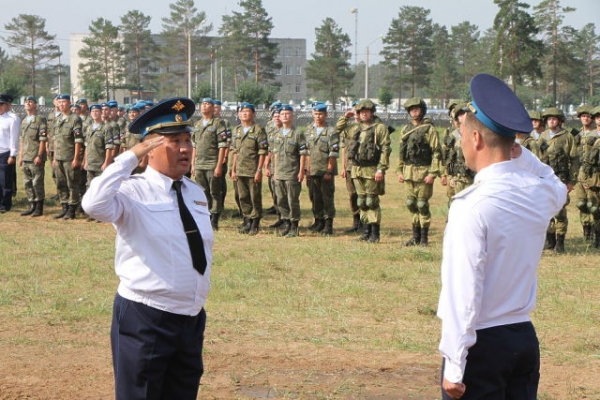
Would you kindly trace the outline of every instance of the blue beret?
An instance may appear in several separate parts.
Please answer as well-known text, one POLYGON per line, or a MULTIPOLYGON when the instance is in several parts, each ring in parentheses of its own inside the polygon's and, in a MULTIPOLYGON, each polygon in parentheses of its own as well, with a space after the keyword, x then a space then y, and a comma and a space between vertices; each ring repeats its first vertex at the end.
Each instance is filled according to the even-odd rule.
POLYGON ((33 96, 27 96, 25 99, 25 101, 32 101, 36 103, 37 103, 37 99, 33 96))
POLYGON ((213 100, 214 105, 222 105, 222 101, 220 100, 213 100))
POLYGON ((503 81, 496 77, 488 74, 478 74, 471 80, 470 89, 472 100, 469 107, 473 112, 475 117, 488 128, 499 135, 507 137, 514 137, 516 132, 525 133, 531 132, 533 128, 530 117, 524 106, 512 90, 503 81))
POLYGON ((291 111, 293 112, 294 110, 292 106, 288 105, 282 105, 281 107, 281 111, 291 111))
POLYGON ((192 131, 190 118, 195 113, 195 103, 191 99, 183 97, 177 97, 166 99, 161 101, 134 120, 129 126, 129 131, 132 133, 142 134, 142 138, 151 133, 170 134, 174 134, 192 131))
POLYGON ((56 96, 56 99, 63 100, 69 100, 69 102, 71 98, 69 94, 60 94, 56 96))
POLYGON ((320 102, 313 105, 313 110, 318 111, 327 111, 327 105, 323 103, 320 102))
POLYGON ((144 101, 143 101, 145 105, 146 106, 150 106, 150 107, 154 106, 154 102, 150 100, 146 100, 144 101))
POLYGON ((272 103, 269 108, 271 110, 276 109, 280 109, 282 107, 282 103, 280 101, 276 101, 272 103))
POLYGON ((69 107, 74 108, 81 109, 81 106, 78 104, 73 104, 69 107))
POLYGON ((203 102, 209 103, 214 105, 214 100, 211 98, 207 97, 200 99, 200 103, 205 103, 203 102))
POLYGON ((240 102, 239 109, 240 111, 246 108, 252 110, 254 113, 255 111, 255 107, 253 104, 246 102, 242 102, 241 104, 240 102))
POLYGON ((76 103, 77 104, 86 104, 88 103, 86 98, 81 98, 77 100, 76 103))
POLYGON ((106 103, 109 108, 117 108, 118 106, 118 102, 114 100, 111 100, 106 103))
POLYGON ((94 104, 90 106, 89 107, 90 112, 91 110, 95 110, 96 109, 101 110, 102 107, 101 104, 94 104))
POLYGON ((106 108, 104 107, 108 108, 109 106, 107 102, 104 102, 100 104, 102 108, 106 108))
POLYGON ((125 107, 123 106, 118 106, 118 109, 124 111, 125 109, 125 107))

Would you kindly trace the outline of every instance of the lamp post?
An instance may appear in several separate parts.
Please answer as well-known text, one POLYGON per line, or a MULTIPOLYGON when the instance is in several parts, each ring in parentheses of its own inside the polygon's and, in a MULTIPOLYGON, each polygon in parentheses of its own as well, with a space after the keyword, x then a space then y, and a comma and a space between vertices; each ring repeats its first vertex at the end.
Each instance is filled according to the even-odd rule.
POLYGON ((384 35, 380 35, 366 46, 366 53, 365 74, 365 90, 364 97, 365 99, 369 98, 368 94, 369 84, 369 58, 370 52, 369 47, 378 40, 382 38, 383 36, 384 35))
POLYGON ((351 8, 349 12, 355 15, 355 64, 355 68, 356 70, 358 64, 357 60, 358 50, 358 8, 351 8))

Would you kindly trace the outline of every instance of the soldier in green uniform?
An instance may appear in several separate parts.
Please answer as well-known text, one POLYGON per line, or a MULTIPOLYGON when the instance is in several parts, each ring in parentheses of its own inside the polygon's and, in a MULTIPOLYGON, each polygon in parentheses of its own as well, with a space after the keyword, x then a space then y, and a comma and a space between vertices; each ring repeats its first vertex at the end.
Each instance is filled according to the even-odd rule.
MULTIPOLYGON (((225 157, 223 163, 223 172, 224 176, 228 176, 229 164, 229 155, 231 144, 231 129, 229 121, 226 119, 221 117, 222 107, 222 100, 213 100, 214 104, 214 117, 222 119, 225 126, 227 138, 227 147, 225 153, 225 157)), ((224 183, 222 197, 224 204, 227 193, 228 186, 226 182, 224 183)))
POLYGON ((54 157, 52 163, 56 176, 60 202, 63 210, 53 218, 74 219, 76 211, 80 203, 80 193, 78 186, 80 179, 82 161, 81 156, 84 143, 81 118, 77 115, 70 112, 70 95, 63 94, 58 96, 58 105, 61 115, 55 120, 54 135, 54 157))
POLYGON ((472 184, 475 173, 467 167, 461 145, 461 138, 459 130, 467 110, 467 103, 456 102, 450 111, 450 116, 455 129, 447 134, 443 139, 442 152, 442 157, 444 166, 440 184, 447 187, 447 194, 449 201, 449 205, 454 195, 472 184))
POLYGON ((425 117, 427 110, 426 103, 420 98, 411 98, 406 101, 404 106, 411 119, 410 123, 401 129, 401 136, 398 169, 398 182, 407 184, 407 193, 406 204, 412 216, 412 226, 413 236, 405 245, 410 246, 419 245, 428 246, 428 234, 431 221, 431 215, 429 207, 429 200, 433 194, 433 185, 435 178, 441 174, 441 149, 436 129, 430 120, 425 117))
POLYGON ((255 106, 244 101, 239 107, 238 115, 241 123, 234 130, 232 136, 232 146, 233 156, 231 174, 232 179, 237 185, 244 222, 239 233, 254 235, 258 233, 262 216, 262 170, 268 150, 268 142, 266 133, 263 127, 255 122, 255 106))
POLYGON ((314 122, 307 127, 305 135, 309 154, 307 165, 309 194, 312 204, 312 210, 316 225, 313 230, 328 235, 333 235, 333 222, 336 212, 334 201, 335 187, 335 177, 337 173, 337 159, 339 155, 339 134, 335 128, 327 124, 327 104, 320 103, 313 106, 313 118, 314 122))
POLYGON ((579 210, 583 231, 584 240, 589 241, 594 241, 594 231, 593 226, 594 222, 594 218, 587 206, 589 196, 594 194, 589 193, 589 189, 587 183, 588 177, 584 168, 584 162, 596 139, 599 137, 600 133, 594 128, 593 123, 595 109, 588 105, 583 105, 577 108, 577 115, 582 124, 582 126, 575 138, 581 167, 578 173, 577 181, 573 190, 576 206, 579 210))
POLYGON ((45 183, 44 185, 47 138, 47 122, 46 117, 37 115, 37 102, 35 96, 30 96, 25 99, 25 107, 26 115, 21 122, 20 140, 18 164, 22 169, 24 186, 27 198, 30 204, 30 208, 19 215, 26 216, 38 217, 43 215, 44 202, 45 198, 45 183))
MULTIPOLYGON (((555 108, 548 108, 543 111, 542 116, 545 122, 547 129, 543 132, 538 140, 540 144, 541 156, 541 160, 552 168, 561 181, 566 184, 569 191, 572 190, 577 180, 579 160, 574 138, 569 132, 563 129, 562 125, 565 121, 565 116, 561 109, 555 108)), ((552 249, 557 253, 564 253, 565 249, 564 244, 568 226, 567 208, 566 207, 569 203, 569 196, 567 196, 567 202, 561 211, 551 220, 547 233, 546 241, 544 249, 552 249)))
POLYGON ((271 150, 272 154, 273 171, 278 210, 281 216, 283 223, 279 236, 295 237, 299 234, 298 227, 301 214, 299 197, 300 197, 302 181, 304 180, 306 156, 308 153, 304 134, 293 126, 294 115, 292 106, 283 105, 280 112, 281 128, 274 133, 272 140, 273 146, 271 150))
POLYGON ((336 124, 336 129, 339 134, 342 152, 341 157, 342 162, 341 175, 345 182, 346 189, 349 197, 349 204, 353 219, 353 226, 346 230, 346 233, 352 233, 359 232, 362 227, 360 214, 360 210, 357 204, 357 194, 351 172, 353 165, 353 160, 348 157, 348 147, 352 141, 352 139, 349 134, 349 128, 352 124, 352 122, 359 123, 358 115, 355 108, 358 103, 357 101, 352 103, 352 108, 339 118, 336 124))
POLYGON ((359 122, 346 127, 350 139, 346 148, 347 156, 353 163, 351 174, 357 193, 357 204, 360 210, 360 218, 364 226, 363 234, 359 240, 375 243, 379 242, 380 238, 381 210, 379 196, 385 195, 385 172, 389 167, 389 155, 391 151, 391 145, 389 132, 386 126, 375 119, 376 104, 369 100, 361 100, 355 108, 359 118, 359 122))
POLYGON ((530 135, 534 140, 538 141, 541 134, 545 129, 544 122, 543 124, 542 112, 533 110, 535 111, 529 111, 528 113, 532 123, 533 129, 530 134, 530 135))
POLYGON ((224 209, 223 189, 226 184, 225 178, 226 174, 225 159, 228 146, 228 136, 225 124, 222 119, 214 117, 214 101, 210 98, 202 98, 200 105, 201 119, 195 123, 192 136, 193 148, 193 161, 191 173, 195 180, 204 190, 208 201, 208 205, 211 215, 211 225, 214 230, 218 230, 219 218, 224 209))
POLYGON ((275 184, 270 166, 272 159, 272 148, 274 135, 282 126, 280 115, 282 104, 281 102, 273 102, 270 107, 270 117, 265 126, 266 131, 269 144, 270 151, 266 158, 264 167, 266 176, 268 177, 268 186, 271 196, 274 205, 266 211, 271 213, 274 211, 278 218, 276 222, 270 225, 269 228, 278 228, 282 226, 284 222, 283 221, 277 207, 277 199, 275 187, 275 184))
POLYGON ((585 146, 589 146, 584 153, 583 162, 578 181, 578 186, 581 182, 582 189, 586 192, 586 209, 591 217, 591 228, 594 242, 593 243, 594 247, 600 249, 600 107, 594 107, 591 112, 594 118, 596 124, 595 135, 588 135, 585 140, 585 146))
MULTIPOLYGON (((46 153, 51 164, 54 157, 54 129, 56 118, 61 114, 58 108, 58 97, 61 95, 55 95, 53 98, 53 105, 54 109, 48 113, 47 118, 47 144, 46 153)), ((57 183, 54 168, 50 165, 52 173, 52 178, 55 184, 56 189, 58 187, 57 183)), ((58 189, 56 195, 50 198, 52 200, 59 200, 58 189)))

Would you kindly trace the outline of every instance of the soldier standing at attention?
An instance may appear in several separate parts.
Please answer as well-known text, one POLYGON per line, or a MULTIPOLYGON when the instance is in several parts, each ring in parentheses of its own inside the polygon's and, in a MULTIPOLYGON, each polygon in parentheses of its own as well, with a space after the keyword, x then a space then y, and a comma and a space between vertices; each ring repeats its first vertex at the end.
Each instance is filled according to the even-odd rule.
POLYGON ((26 216, 38 217, 43 215, 44 202, 45 198, 45 182, 44 184, 47 138, 47 121, 45 117, 37 115, 37 102, 35 96, 30 96, 25 99, 25 107, 26 115, 21 122, 20 143, 18 165, 22 168, 24 185, 27 198, 30 204, 30 208, 19 215, 26 216))
POLYGON ((358 240, 373 243, 379 242, 380 238, 381 210, 379 196, 385 195, 385 172, 389 167, 389 155, 391 151, 389 131, 385 125, 375 119, 375 104, 369 100, 360 100, 355 109, 359 119, 358 123, 347 127, 347 134, 351 139, 346 149, 348 158, 352 160, 353 164, 351 172, 353 181, 357 192, 357 204, 360 210, 360 219, 364 227, 363 235, 358 240))
MULTIPOLYGON (((60 110, 58 108, 58 97, 61 95, 55 95, 53 98, 53 103, 54 109, 48 113, 47 118, 47 148, 46 154, 48 155, 48 159, 51 164, 54 157, 54 135, 55 125, 57 118, 60 114, 60 110)), ((52 178, 55 184, 55 187, 58 187, 55 173, 54 168, 50 165, 52 173, 52 178)), ((52 200, 59 200, 58 189, 56 195, 50 198, 52 200)))
POLYGON ((239 229, 240 233, 254 235, 258 233, 262 216, 262 170, 268 150, 268 144, 266 132, 262 126, 255 123, 255 106, 244 101, 239 107, 238 115, 241 123, 234 129, 232 140, 233 159, 231 175, 232 179, 237 185, 239 194, 240 206, 242 210, 244 221, 243 226, 239 229))
POLYGON ((334 179, 337 174, 337 159, 339 155, 339 135, 334 127, 327 125, 327 104, 319 103, 313 107, 313 124, 308 126, 305 134, 309 155, 307 164, 308 176, 309 197, 312 202, 312 210, 316 225, 313 230, 328 235, 333 235, 333 222, 336 212, 334 201, 335 185, 334 179))
POLYGON ((537 111, 529 111, 528 114, 532 123, 533 129, 530 134, 533 139, 537 141, 538 141, 541 134, 544 130, 545 128, 541 112, 537 111))
POLYGON ((586 201, 586 210, 592 218, 591 223, 591 228, 594 248, 600 248, 600 107, 594 107, 591 112, 594 118, 596 125, 595 135, 588 135, 585 140, 585 144, 588 148, 586 149, 579 177, 578 186, 581 184, 581 189, 584 190, 587 196, 586 201))
MULTIPOLYGON (((547 130, 542 133, 540 137, 540 149, 542 149, 542 161, 550 166, 558 177, 567 187, 569 192, 572 190, 577 180, 577 176, 579 160, 575 143, 574 137, 561 126, 565 120, 564 112, 557 108, 546 108, 542 114, 547 130)), ((547 233, 546 242, 544 249, 548 250, 552 249, 557 253, 565 253, 564 242, 568 227, 567 206, 570 200, 567 194, 567 201, 563 207, 559 212, 550 222, 547 233)))
POLYGON ((436 129, 430 120, 425 118, 427 111, 426 103, 422 99, 416 98, 407 99, 404 107, 412 121, 401 129, 401 137, 398 168, 398 182, 407 184, 407 192, 406 204, 412 216, 412 224, 413 236, 405 245, 410 246, 419 245, 428 246, 428 233, 431 221, 431 215, 429 207, 429 200, 433 194, 433 184, 436 177, 440 175, 440 167, 441 150, 436 129))
POLYGON ((306 157, 308 153, 304 134, 293 126, 294 115, 292 106, 283 105, 280 112, 281 128, 274 133, 272 140, 273 146, 272 151, 274 180, 278 210, 283 221, 282 229, 279 233, 280 236, 295 237, 299 235, 298 228, 301 213, 299 199, 306 166, 306 157))
POLYGON ((472 184, 473 183, 474 173, 466 165, 461 145, 461 139, 459 129, 464 119, 467 108, 467 104, 457 102, 450 112, 450 116, 455 129, 444 138, 444 143, 442 153, 444 161, 444 171, 441 178, 441 185, 448 186, 447 193, 450 205, 453 196, 472 184))
MULTIPOLYGON (((229 121, 226 119, 221 117, 222 107, 222 101, 213 99, 214 105, 214 117, 222 120, 225 126, 227 137, 227 146, 223 163, 223 175, 225 178, 228 174, 229 157, 229 153, 231 145, 231 129, 229 121)), ((223 187, 222 199, 224 204, 226 198, 228 186, 225 180, 223 187)))
POLYGON ((351 118, 355 123, 359 123, 358 115, 355 109, 358 102, 352 102, 352 108, 339 118, 336 124, 336 129, 339 134, 342 152, 341 157, 342 162, 341 175, 344 180, 345 178, 346 189, 348 193, 350 209, 353 217, 353 225, 344 232, 349 233, 355 233, 360 231, 362 227, 360 215, 360 210, 357 204, 357 194, 351 172, 353 164, 353 160, 349 158, 347 149, 353 140, 348 134, 348 129, 351 125, 351 118))
POLYGON ((225 159, 228 146, 228 136, 225 124, 222 119, 214 117, 214 101, 210 98, 202 98, 200 105, 201 119, 196 122, 193 129, 192 140, 194 148, 193 153, 192 175, 197 183, 204 189, 208 201, 208 205, 211 215, 211 225, 214 230, 218 230, 219 218, 224 209, 223 188, 226 184, 225 178, 226 174, 225 159))
POLYGON ((104 122, 102 118, 102 108, 100 104, 95 104, 90 107, 90 113, 91 123, 87 124, 84 132, 85 144, 84 169, 87 171, 87 187, 89 188, 91 181, 100 175, 113 161, 113 153, 114 145, 112 139, 114 136, 114 130, 112 126, 104 122))
POLYGON ((57 117, 55 126, 54 155, 52 162, 57 181, 57 186, 59 193, 59 200, 63 210, 53 219, 75 219, 75 214, 80 202, 80 193, 78 183, 80 179, 82 161, 81 156, 84 143, 81 118, 77 115, 70 112, 70 96, 66 94, 61 94, 58 98, 58 105, 61 115, 57 117))
POLYGON ((264 167, 263 167, 265 174, 268 178, 268 186, 271 196, 274 205, 269 210, 274 209, 274 211, 277 216, 277 221, 269 226, 269 228, 278 228, 285 224, 277 207, 277 199, 274 176, 274 164, 271 164, 273 160, 273 140, 277 131, 283 126, 280 119, 281 103, 278 102, 279 106, 272 104, 271 116, 265 127, 269 144, 269 152, 266 157, 264 167))

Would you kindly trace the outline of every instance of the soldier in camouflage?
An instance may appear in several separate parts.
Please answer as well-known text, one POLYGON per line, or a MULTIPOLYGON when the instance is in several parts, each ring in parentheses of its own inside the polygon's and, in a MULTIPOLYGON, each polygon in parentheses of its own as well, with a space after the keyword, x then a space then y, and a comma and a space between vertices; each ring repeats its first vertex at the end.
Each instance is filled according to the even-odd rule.
POLYGON ((349 110, 339 118, 336 124, 336 129, 339 135, 342 152, 341 157, 342 162, 341 175, 345 182, 346 189, 349 197, 349 204, 353 219, 353 226, 346 230, 346 233, 355 233, 360 231, 362 226, 361 225, 360 210, 357 203, 357 194, 356 189, 351 172, 353 165, 353 160, 348 157, 347 149, 352 141, 348 128, 352 126, 351 120, 352 122, 359 123, 358 115, 355 108, 358 102, 353 102, 351 111, 349 110))
POLYGON ((235 129, 232 134, 232 148, 233 156, 231 174, 231 178, 237 185, 244 222, 239 232, 245 234, 255 235, 258 233, 262 216, 262 170, 268 150, 268 142, 266 133, 263 127, 255 122, 255 106, 245 102, 240 104, 238 115, 241 123, 235 129))
MULTIPOLYGON (((572 190, 577 180, 579 160, 574 138, 569 132, 565 130, 562 126, 565 121, 565 116, 561 109, 555 108, 548 108, 543 111, 542 116, 547 128, 540 136, 538 140, 541 154, 541 160, 552 168, 556 174, 567 187, 570 192, 572 190)), ((557 253, 565 253, 565 248, 564 244, 568 226, 567 208, 566 207, 569 203, 569 196, 567 196, 567 202, 563 208, 551 221, 547 232, 546 241, 544 249, 552 249, 557 253)))
POLYGON ((542 113, 539 111, 534 111, 536 110, 532 111, 528 112, 533 126, 533 130, 531 131, 530 135, 534 140, 538 141, 541 134, 545 129, 545 127, 543 122, 542 113))
POLYGON ((349 139, 346 149, 347 157, 353 163, 351 174, 357 194, 357 205, 360 210, 360 219, 364 227, 363 233, 359 240, 377 244, 380 240, 381 209, 379 197, 385 194, 385 172, 389 167, 389 155, 391 151, 391 144, 389 132, 386 126, 375 119, 376 104, 369 100, 362 100, 354 107, 360 122, 347 126, 337 123, 342 129, 346 129, 349 139))
POLYGON ((596 220, 587 203, 594 204, 588 200, 593 199, 596 195, 590 187, 589 182, 591 177, 587 173, 594 170, 589 154, 593 147, 596 140, 600 137, 600 132, 593 125, 593 120, 600 115, 600 107, 594 108, 588 105, 583 105, 577 108, 577 114, 582 124, 581 128, 575 139, 581 167, 580 167, 577 178, 577 182, 574 187, 573 193, 576 207, 580 210, 580 220, 582 224, 584 241, 594 241, 594 221, 596 220))
POLYGON ((212 228, 217 231, 220 216, 224 208, 224 201, 223 194, 226 183, 225 178, 226 174, 225 159, 228 146, 228 135, 225 123, 222 119, 214 117, 214 101, 210 98, 203 98, 200 103, 201 118, 195 123, 192 136, 193 148, 193 163, 191 173, 195 180, 204 190, 207 198, 212 228))
POLYGON ((433 194, 433 185, 435 178, 441 174, 441 149, 436 129, 430 120, 425 117, 427 110, 426 104, 421 98, 411 98, 405 102, 404 106, 412 121, 401 129, 401 136, 398 169, 398 182, 408 184, 406 204, 412 216, 412 224, 413 236, 405 245, 410 246, 418 245, 427 246, 429 229, 431 221, 431 215, 429 207, 429 200, 433 194))
POLYGON ((316 224, 312 231, 329 235, 333 235, 333 222, 336 212, 334 201, 335 187, 335 177, 337 173, 337 159, 339 155, 339 134, 335 128, 327 124, 327 104, 320 103, 313 106, 313 118, 314 122, 307 127, 305 135, 309 153, 307 165, 309 194, 312 204, 312 211, 316 224))
POLYGON ((45 169, 47 138, 47 122, 46 117, 37 115, 37 102, 35 96, 30 96, 25 99, 25 107, 26 115, 21 122, 19 154, 18 161, 18 165, 22 168, 24 185, 27 198, 30 204, 30 208, 19 215, 26 216, 38 217, 43 215, 44 202, 45 198, 45 169))
MULTIPOLYGON (((265 161, 265 173, 268 178, 268 187, 270 192, 273 205, 267 212, 271 213, 275 212, 278 218, 276 222, 270 225, 269 228, 278 228, 282 226, 284 222, 277 208, 277 199, 275 187, 275 183, 271 169, 272 151, 270 151, 265 161)), ((282 126, 280 115, 282 104, 281 102, 274 102, 270 107, 270 118, 265 126, 266 131, 269 143, 269 149, 272 150, 273 140, 276 133, 282 126)))
POLYGON ((600 107, 594 107, 591 112, 594 118, 596 124, 595 135, 588 135, 586 141, 585 145, 590 147, 585 152, 578 184, 581 183, 582 187, 586 194, 586 209, 592 217, 591 226, 592 233, 594 238, 593 243, 594 247, 600 249, 600 107))
POLYGON ((77 115, 70 112, 70 95, 63 94, 58 97, 58 105, 61 115, 56 118, 54 129, 54 158, 52 162, 57 181, 57 188, 59 192, 59 200, 63 210, 53 218, 58 219, 74 219, 76 211, 80 203, 80 193, 78 185, 80 178, 82 162, 81 158, 82 150, 84 143, 81 118, 77 115))

